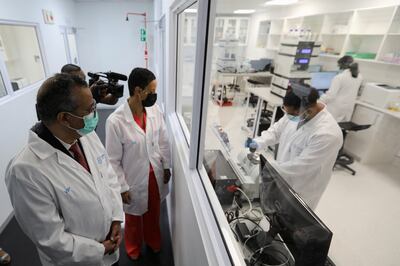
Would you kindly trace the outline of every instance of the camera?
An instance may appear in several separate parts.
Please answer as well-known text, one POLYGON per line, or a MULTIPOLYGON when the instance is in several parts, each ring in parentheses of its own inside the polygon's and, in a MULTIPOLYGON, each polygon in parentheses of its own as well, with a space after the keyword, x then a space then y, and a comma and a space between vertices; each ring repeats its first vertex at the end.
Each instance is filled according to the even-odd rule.
MULTIPOLYGON (((107 88, 106 93, 107 94, 111 94, 118 98, 122 98, 123 94, 124 85, 118 83, 121 79, 121 81, 125 81, 127 80, 127 76, 125 75, 109 71, 110 72, 98 72, 94 73, 88 72, 88 76, 90 77, 89 82, 89 86, 91 86, 96 83, 97 86, 98 84, 101 89, 107 88)), ((99 93, 98 91, 95 92, 99 93)))

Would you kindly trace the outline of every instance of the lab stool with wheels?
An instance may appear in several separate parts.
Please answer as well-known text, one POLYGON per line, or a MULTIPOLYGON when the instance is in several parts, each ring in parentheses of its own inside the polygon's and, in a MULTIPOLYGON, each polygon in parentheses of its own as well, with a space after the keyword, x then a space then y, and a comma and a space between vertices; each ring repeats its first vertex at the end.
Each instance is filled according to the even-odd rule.
POLYGON ((338 123, 342 131, 343 135, 343 144, 338 154, 334 167, 339 166, 340 166, 348 170, 354 175, 356 174, 356 171, 350 167, 348 166, 354 162, 354 158, 344 152, 344 145, 346 136, 348 132, 353 131, 358 131, 367 129, 372 125, 359 125, 352 122, 340 122, 338 123))

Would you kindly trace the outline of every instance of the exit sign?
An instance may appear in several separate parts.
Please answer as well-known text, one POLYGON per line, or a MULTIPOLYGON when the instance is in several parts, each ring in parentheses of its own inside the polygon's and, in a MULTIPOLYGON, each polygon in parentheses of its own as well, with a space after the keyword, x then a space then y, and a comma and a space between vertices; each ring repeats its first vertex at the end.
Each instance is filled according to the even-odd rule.
POLYGON ((143 28, 141 28, 140 31, 140 40, 143 42, 145 42, 147 37, 146 30, 143 28))

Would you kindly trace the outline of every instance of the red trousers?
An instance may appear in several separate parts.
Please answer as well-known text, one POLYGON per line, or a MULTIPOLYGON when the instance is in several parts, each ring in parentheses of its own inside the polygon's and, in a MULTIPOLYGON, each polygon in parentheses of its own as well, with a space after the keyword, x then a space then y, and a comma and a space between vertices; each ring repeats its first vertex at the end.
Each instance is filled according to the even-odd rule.
POLYGON ((149 177, 148 194, 148 211, 141 216, 137 216, 128 214, 125 214, 125 227, 124 234, 126 251, 129 257, 138 257, 140 253, 141 247, 143 241, 154 251, 159 251, 161 247, 160 217, 160 198, 159 191, 154 171, 150 171, 149 177))

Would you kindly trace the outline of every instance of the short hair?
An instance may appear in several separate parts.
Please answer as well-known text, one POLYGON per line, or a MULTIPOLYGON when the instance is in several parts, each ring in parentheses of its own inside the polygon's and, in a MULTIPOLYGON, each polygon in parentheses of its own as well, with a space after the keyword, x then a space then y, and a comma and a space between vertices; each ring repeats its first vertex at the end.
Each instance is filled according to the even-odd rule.
POLYGON ((286 106, 295 108, 297 110, 301 108, 302 107, 309 107, 317 103, 318 98, 319 100, 319 95, 318 91, 314 88, 308 85, 304 84, 301 86, 305 86, 310 88, 310 92, 306 98, 307 99, 303 99, 303 103, 302 100, 299 96, 294 93, 293 89, 289 86, 289 87, 285 96, 283 99, 283 105, 286 106))
POLYGON ((86 87, 88 86, 86 82, 77 76, 62 73, 60 74, 56 74, 52 77, 48 78, 40 87, 37 95, 36 106, 37 113, 39 120, 46 122, 52 122, 56 120, 58 113, 63 112, 73 112, 77 107, 76 101, 73 99, 72 94, 73 90, 78 87, 86 87))
POLYGON ((286 94, 284 98, 283 99, 283 105, 286 106, 295 108, 296 110, 299 109, 300 109, 301 101, 301 100, 298 96, 294 94, 292 90, 289 90, 286 94))
POLYGON ((72 74, 74 72, 81 71, 81 69, 78 65, 72 64, 68 64, 64 65, 61 69, 61 73, 72 74))
POLYGON ((156 79, 154 73, 147 69, 143 68, 134 68, 130 74, 129 76, 128 83, 129 92, 130 96, 133 96, 136 87, 139 87, 143 89, 149 85, 149 83, 156 79))

